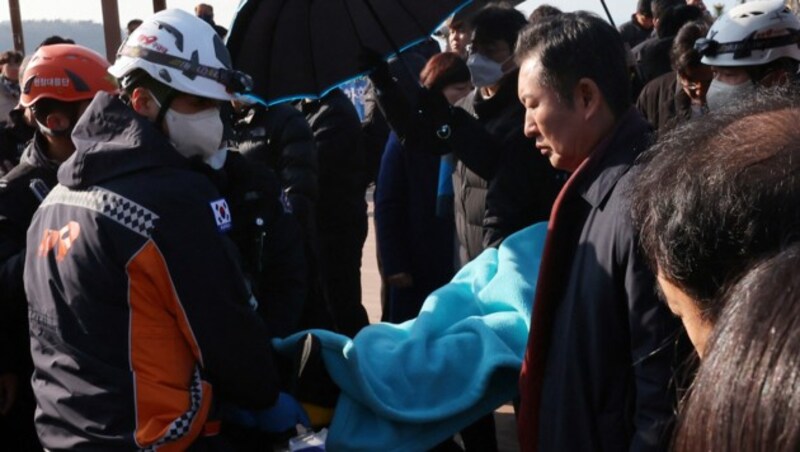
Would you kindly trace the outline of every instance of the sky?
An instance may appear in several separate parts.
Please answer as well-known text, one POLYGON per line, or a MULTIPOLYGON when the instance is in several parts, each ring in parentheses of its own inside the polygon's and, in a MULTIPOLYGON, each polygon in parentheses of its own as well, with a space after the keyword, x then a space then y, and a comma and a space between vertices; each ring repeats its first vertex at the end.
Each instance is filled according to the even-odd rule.
MULTIPOLYGON (((20 0, 22 20, 49 19, 102 21, 101 0, 20 0)), ((192 11, 195 4, 202 2, 212 5, 215 11, 215 21, 219 24, 227 27, 231 22, 239 2, 238 0, 166 0, 167 7, 184 9, 192 11)), ((152 0, 118 0, 120 23, 123 27, 130 19, 146 17, 152 13, 152 0)), ((606 17, 599 0, 542 0, 542 2, 558 7, 565 11, 585 9, 606 17)), ((636 6, 636 0, 605 0, 616 24, 629 20, 636 6)), ((0 21, 9 21, 8 1, 0 0, 0 21)), ((712 4, 720 2, 726 5, 726 10, 739 3, 738 0, 705 0, 710 9, 712 4)))

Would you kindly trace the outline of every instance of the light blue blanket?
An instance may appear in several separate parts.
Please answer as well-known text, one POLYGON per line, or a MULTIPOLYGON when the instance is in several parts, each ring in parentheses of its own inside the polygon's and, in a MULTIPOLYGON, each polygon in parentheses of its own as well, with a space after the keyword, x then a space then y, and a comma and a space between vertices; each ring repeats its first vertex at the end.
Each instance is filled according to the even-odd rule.
MULTIPOLYGON (((533 298, 546 231, 546 223, 539 223, 516 233, 506 239, 499 249, 488 249, 461 270, 450 283, 432 293, 426 300, 418 317, 398 325, 385 323, 367 326, 352 340, 329 331, 312 330, 321 340, 325 364, 333 379, 342 390, 328 434, 326 449, 336 451, 416 451, 430 448, 517 395, 517 383, 528 335, 533 298)), ((273 342, 279 350, 290 351, 305 333, 301 333, 273 342)))

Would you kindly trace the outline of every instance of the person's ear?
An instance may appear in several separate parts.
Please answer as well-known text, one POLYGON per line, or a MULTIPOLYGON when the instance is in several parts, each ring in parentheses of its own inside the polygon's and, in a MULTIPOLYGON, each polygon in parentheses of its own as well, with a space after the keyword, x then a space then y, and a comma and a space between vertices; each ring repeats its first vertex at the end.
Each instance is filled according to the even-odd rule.
POLYGON ((157 116, 160 108, 155 100, 149 90, 141 87, 138 87, 133 90, 130 97, 131 101, 131 108, 139 114, 146 117, 153 122, 157 116))
POLYGON ((603 96, 598 85, 592 79, 586 78, 582 78, 577 83, 573 94, 574 98, 574 107, 580 110, 585 120, 588 120, 597 115, 601 108, 603 103, 603 96))

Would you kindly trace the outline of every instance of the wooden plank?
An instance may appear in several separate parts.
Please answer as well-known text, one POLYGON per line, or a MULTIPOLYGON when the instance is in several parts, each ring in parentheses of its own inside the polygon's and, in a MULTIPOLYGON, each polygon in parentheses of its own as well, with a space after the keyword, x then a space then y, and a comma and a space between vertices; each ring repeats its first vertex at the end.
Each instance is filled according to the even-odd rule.
POLYGON ((109 62, 113 63, 116 57, 116 53, 121 43, 121 31, 119 17, 118 5, 117 0, 101 0, 102 4, 103 23, 104 29, 106 53, 106 57, 109 62))
POLYGON ((19 0, 9 0, 9 10, 12 29, 14 50, 24 53, 25 51, 24 41, 19 0))

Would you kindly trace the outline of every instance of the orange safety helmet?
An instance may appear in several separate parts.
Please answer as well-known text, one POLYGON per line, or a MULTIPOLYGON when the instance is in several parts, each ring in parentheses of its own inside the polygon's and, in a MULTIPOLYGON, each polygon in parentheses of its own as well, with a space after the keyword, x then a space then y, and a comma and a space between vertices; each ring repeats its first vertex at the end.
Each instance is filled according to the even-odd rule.
POLYGON ((52 99, 65 102, 71 102, 92 99, 98 91, 116 93, 118 88, 114 77, 107 72, 110 63, 98 53, 83 46, 72 44, 56 44, 41 47, 35 52, 25 69, 20 98, 20 106, 29 107, 41 99, 52 99))

